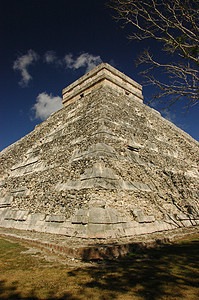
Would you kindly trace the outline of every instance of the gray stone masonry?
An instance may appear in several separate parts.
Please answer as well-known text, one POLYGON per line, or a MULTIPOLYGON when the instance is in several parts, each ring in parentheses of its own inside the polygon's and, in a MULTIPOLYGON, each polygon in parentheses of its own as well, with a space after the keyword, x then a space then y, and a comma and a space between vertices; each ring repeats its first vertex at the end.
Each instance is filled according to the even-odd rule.
POLYGON ((106 240, 128 238, 145 234, 171 230, 199 225, 199 176, 198 169, 199 143, 173 124, 162 117, 158 112, 142 103, 142 87, 123 74, 107 64, 102 64, 63 90, 63 100, 64 108, 53 114, 44 122, 36 126, 32 132, 4 150, 0 154, 0 227, 11 228, 47 233, 51 233, 80 239, 106 240))

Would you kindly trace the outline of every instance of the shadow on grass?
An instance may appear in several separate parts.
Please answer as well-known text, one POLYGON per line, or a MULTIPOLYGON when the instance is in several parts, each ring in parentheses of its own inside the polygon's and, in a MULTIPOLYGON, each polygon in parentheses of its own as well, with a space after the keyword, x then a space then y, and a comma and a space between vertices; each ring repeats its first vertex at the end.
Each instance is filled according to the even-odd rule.
MULTIPOLYGON (((84 273, 88 273, 92 278, 91 282, 84 285, 87 287, 100 289, 103 295, 103 291, 110 291, 124 296, 130 292, 136 300, 136 298, 143 299, 174 299, 187 298, 188 300, 190 294, 193 299, 199 299, 199 241, 193 241, 185 244, 167 245, 154 249, 146 250, 148 249, 143 250, 142 253, 135 253, 130 255, 126 258, 104 264, 101 265, 101 268, 91 268, 70 272, 70 276, 77 276, 78 272, 84 273)), ((81 291, 84 292, 84 286, 81 291)), ((116 298, 113 295, 112 299, 116 298)))
MULTIPOLYGON (((62 294, 60 298, 51 290, 48 295, 47 299, 51 300, 56 299, 109 299, 125 299, 126 296, 136 299, 152 300, 161 299, 199 299, 199 240, 194 240, 189 242, 178 244, 161 246, 155 249, 146 249, 138 253, 133 253, 124 259, 114 260, 116 261, 99 262, 97 266, 84 268, 80 268, 70 271, 66 271, 69 278, 77 279, 78 284, 71 293, 67 292, 62 294), (90 292, 92 289, 92 297, 90 292)), ((35 290, 32 290, 27 297, 22 297, 17 291, 18 283, 16 282, 9 286, 7 286, 5 281, 0 281, 0 299, 27 299, 38 300, 35 290)))
POLYGON ((71 300, 75 300, 79 299, 75 297, 70 293, 63 293, 65 294, 61 297, 57 297, 50 292, 48 297, 42 298, 36 296, 36 291, 32 290, 33 291, 29 292, 27 296, 22 296, 20 292, 17 291, 18 287, 18 283, 16 282, 14 282, 11 286, 7 286, 6 281, 0 281, 0 299, 3 300, 37 300, 42 299, 55 300, 63 300, 67 299, 71 300))

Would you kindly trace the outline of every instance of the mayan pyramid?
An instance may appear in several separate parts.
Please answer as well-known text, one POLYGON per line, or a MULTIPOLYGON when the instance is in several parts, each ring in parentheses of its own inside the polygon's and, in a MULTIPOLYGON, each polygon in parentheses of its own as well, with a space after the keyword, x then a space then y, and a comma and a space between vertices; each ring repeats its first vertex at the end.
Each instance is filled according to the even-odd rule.
POLYGON ((198 142, 173 124, 162 117, 159 112, 143 104, 142 87, 134 81, 108 64, 103 63, 63 90, 63 109, 53 114, 44 122, 36 126, 33 131, 1 152, 0 159, 0 227, 28 230, 58 234, 83 239, 106 239, 128 237, 144 234, 170 230, 181 227, 189 227, 199 224, 199 195, 198 191, 199 181, 198 165, 199 151, 198 142))

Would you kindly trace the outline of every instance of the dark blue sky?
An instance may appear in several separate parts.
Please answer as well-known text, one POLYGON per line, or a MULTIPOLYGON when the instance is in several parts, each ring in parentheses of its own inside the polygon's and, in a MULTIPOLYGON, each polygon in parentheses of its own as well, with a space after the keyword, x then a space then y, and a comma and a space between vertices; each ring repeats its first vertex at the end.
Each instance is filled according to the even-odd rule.
MULTIPOLYGON (((160 46, 150 42, 130 42, 126 37, 127 31, 120 29, 119 25, 112 19, 110 10, 105 7, 106 0, 78 0, 74 1, 58 0, 0 0, 0 35, 1 39, 0 56, 0 99, 1 103, 0 116, 0 151, 33 130, 36 125, 46 118, 49 113, 60 106, 62 89, 83 75, 95 65, 102 61, 109 63, 136 81, 142 84, 142 79, 138 74, 140 70, 135 65, 136 58, 143 49, 150 46, 156 55, 160 55, 160 46)), ((182 112, 183 108, 181 103, 164 115, 199 141, 198 118, 198 105, 191 109, 185 116, 182 112)), ((143 88, 145 101, 150 99, 153 88, 143 88)))

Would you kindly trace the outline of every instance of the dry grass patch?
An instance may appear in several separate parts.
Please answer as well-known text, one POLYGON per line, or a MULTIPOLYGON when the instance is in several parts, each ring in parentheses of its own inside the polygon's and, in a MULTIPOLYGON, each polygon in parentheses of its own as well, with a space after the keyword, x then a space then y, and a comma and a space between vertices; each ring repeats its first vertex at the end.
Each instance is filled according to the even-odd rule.
POLYGON ((124 259, 108 262, 100 262, 90 266, 72 267, 68 265, 61 264, 59 260, 45 260, 42 252, 27 251, 27 247, 4 239, 0 239, 0 299, 71 299, 151 299, 199 299, 199 237, 195 236, 190 239, 181 241, 172 245, 167 245, 151 250, 145 250, 141 253, 133 253, 124 259))

